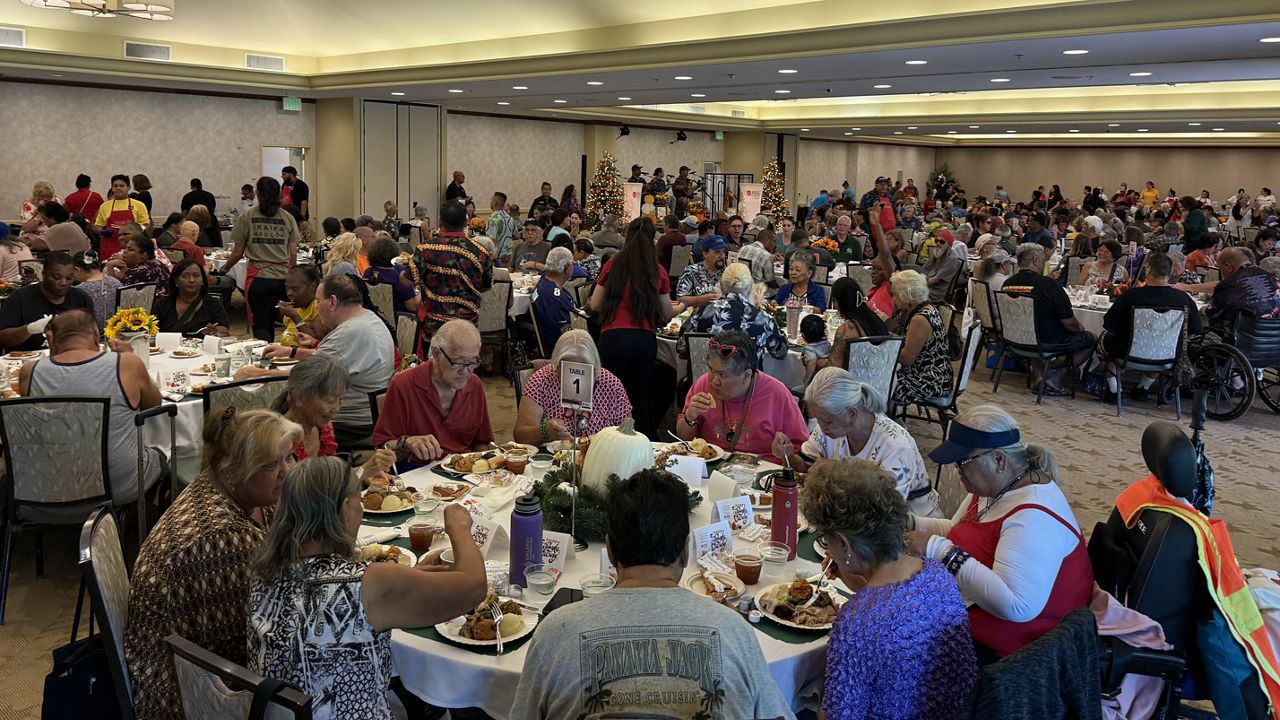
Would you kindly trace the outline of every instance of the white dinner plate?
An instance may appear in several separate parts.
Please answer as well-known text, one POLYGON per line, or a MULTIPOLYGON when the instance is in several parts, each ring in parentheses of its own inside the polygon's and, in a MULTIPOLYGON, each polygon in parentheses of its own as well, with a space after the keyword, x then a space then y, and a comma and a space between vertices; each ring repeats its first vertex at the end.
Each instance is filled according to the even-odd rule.
MULTIPOLYGON (((416 565, 418 558, 411 550, 400 548, 399 547, 400 553, 397 559, 397 564, 412 567, 416 565)), ((377 543, 373 543, 370 545, 378 545, 381 547, 389 547, 389 546, 377 543)))
MULTIPOLYGON (((496 646, 497 642, 496 638, 492 640, 478 640, 461 637, 458 633, 462 624, 452 621, 435 625, 435 629, 446 639, 459 645, 478 646, 496 646)), ((516 641, 532 633, 538 624, 538 616, 532 611, 522 607, 522 617, 525 626, 513 634, 501 638, 507 643, 516 641)), ((498 597, 499 605, 510 598, 498 597)))
MULTIPOLYGON (((778 624, 795 629, 815 631, 828 631, 833 627, 831 623, 820 625, 802 625, 786 620, 780 619, 770 611, 765 610, 760 601, 764 594, 777 587, 787 587, 791 583, 779 583, 759 589, 754 596, 756 608, 761 612, 763 616, 778 624)), ((846 599, 837 592, 832 591, 830 594, 837 610, 843 605, 846 599)))
MULTIPOLYGON (((405 507, 395 510, 373 510, 366 508, 362 509, 365 514, 381 515, 392 515, 407 512, 413 512, 413 501, 408 501, 409 504, 405 507)), ((362 501, 368 490, 361 493, 362 501)))
MULTIPOLYGON (((727 452, 724 449, 712 444, 707 445, 716 452, 715 453, 714 457, 706 460, 708 463, 722 460, 727 456, 727 452)), ((673 442, 666 445, 663 449, 664 450, 674 447, 682 451, 685 444, 677 442, 673 442)), ((686 454, 683 451, 676 454, 686 454)))
MULTIPOLYGON (((718 572, 708 572, 707 574, 716 578, 731 591, 731 596, 741 597, 746 585, 733 574, 718 572)), ((700 573, 694 573, 687 578, 684 584, 687 589, 700 596, 709 598, 704 581, 700 573)))

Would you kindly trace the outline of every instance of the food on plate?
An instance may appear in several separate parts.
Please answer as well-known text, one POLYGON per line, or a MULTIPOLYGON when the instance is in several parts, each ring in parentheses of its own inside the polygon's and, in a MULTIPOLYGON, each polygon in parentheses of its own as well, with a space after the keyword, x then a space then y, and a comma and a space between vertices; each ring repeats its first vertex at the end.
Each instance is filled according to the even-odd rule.
MULTIPOLYGON (((558 464, 562 465, 569 461, 570 455, 573 449, 573 439, 565 439, 553 444, 550 447, 554 448, 554 461, 558 464)), ((584 463, 586 454, 591 442, 591 437, 587 436, 578 438, 578 451, 574 460, 575 464, 580 465, 584 463)))
POLYGON ((829 589, 820 590, 806 580, 798 579, 789 584, 779 584, 771 588, 761 595, 758 601, 762 609, 772 614, 779 619, 807 627, 818 627, 830 625, 834 620, 838 609, 829 589))
POLYGON ((431 488, 431 495, 445 500, 453 500, 467 493, 470 487, 465 484, 460 483, 438 483, 431 488))
POLYGON ((202 365, 191 371, 192 374, 207 375, 213 375, 216 371, 216 364, 212 362, 202 364, 202 365))
POLYGON ((7 357, 11 359, 25 359, 37 357, 39 353, 35 351, 23 351, 13 351, 8 353, 7 357))
POLYGON ((484 473, 488 472, 492 469, 490 463, 485 459, 482 458, 475 461, 472 465, 471 471, 474 473, 484 473))
POLYGON ((500 631, 504 638, 513 635, 524 627, 521 607, 511 600, 500 601, 491 589, 485 599, 477 608, 466 614, 464 622, 459 632, 459 636, 480 641, 494 641, 500 631), (491 603, 497 603, 503 616, 500 627, 495 624, 491 608, 491 603))
MULTIPOLYGON (((443 465, 447 469, 460 473, 481 472, 474 467, 476 463, 483 460, 483 453, 467 453, 465 454, 454 454, 448 457, 443 465)), ((488 463, 486 462, 484 471, 488 471, 488 463)))
POLYGON ((362 548, 360 552, 360 560, 364 562, 379 563, 388 563, 399 564, 403 562, 400 558, 405 555, 401 548, 394 546, 372 543, 362 548))
POLYGON ((171 355, 176 358, 192 358, 197 357, 201 354, 199 350, 183 349, 176 349, 172 351, 171 355))
POLYGON ((366 510, 389 512, 397 512, 412 508, 414 490, 410 488, 399 490, 393 488, 375 486, 367 490, 362 501, 366 510))
POLYGON ((707 596, 718 602, 722 603, 729 597, 742 594, 737 589, 727 584, 713 573, 702 572, 701 576, 707 596))
POLYGON ((507 465, 508 459, 503 453, 497 453, 487 459, 490 470, 498 470, 503 468, 507 465))
POLYGON ((691 451, 706 460, 714 459, 717 455, 716 448, 708 443, 707 441, 701 438, 696 438, 689 443, 691 451))
POLYGON ((744 490, 743 494, 750 498, 751 504, 756 507, 771 507, 772 503, 772 494, 769 492, 751 489, 749 490, 744 490))

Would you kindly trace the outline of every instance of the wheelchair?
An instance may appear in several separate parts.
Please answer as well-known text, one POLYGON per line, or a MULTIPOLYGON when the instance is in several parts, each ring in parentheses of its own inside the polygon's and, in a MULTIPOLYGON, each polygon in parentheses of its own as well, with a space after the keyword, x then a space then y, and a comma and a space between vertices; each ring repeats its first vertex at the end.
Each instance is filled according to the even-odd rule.
POLYGON ((1194 386, 1208 391, 1208 417, 1222 421, 1234 420, 1249 411, 1257 395, 1276 413, 1280 413, 1280 318, 1261 318, 1241 312, 1229 336, 1223 337, 1212 331, 1197 339, 1193 339, 1189 346, 1189 358, 1194 371, 1194 386))

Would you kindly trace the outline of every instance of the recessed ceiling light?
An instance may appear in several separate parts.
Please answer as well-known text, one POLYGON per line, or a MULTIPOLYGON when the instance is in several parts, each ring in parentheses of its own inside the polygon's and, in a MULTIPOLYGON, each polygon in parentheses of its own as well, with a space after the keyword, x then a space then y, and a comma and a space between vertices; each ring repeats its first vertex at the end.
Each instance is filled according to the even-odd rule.
POLYGON ((1142 133, 1149 132, 1149 129, 1145 128, 1140 128, 1136 131, 1142 133))
POLYGON ((516 86, 512 86, 513 91, 514 90, 527 90, 528 88, 527 86, 519 85, 516 86))
POLYGON ((617 98, 617 99, 621 101, 629 101, 632 99, 629 97, 621 96, 617 98))
POLYGON ((567 103, 567 100, 561 99, 554 99, 553 102, 559 104, 563 104, 567 103))
POLYGON ((808 128, 801 128, 801 131, 804 132, 810 132, 810 129, 808 128))
POLYGON ((844 135, 847 136, 852 136, 853 134, 853 132, 844 132, 844 135))
POLYGON ((909 60, 904 63, 910 65, 925 65, 929 62, 925 60, 909 60))
POLYGON ((890 84, 877 84, 873 86, 876 89, 887 89, 892 87, 892 85, 890 84))
POLYGON ((1016 130, 1011 130, 1006 130, 1006 134, 1007 133, 1013 134, 1019 132, 1016 130))
POLYGON ((909 126, 908 125, 907 130, 914 130, 918 129, 918 126, 909 126))
POLYGON ((593 86, 602 86, 604 83, 600 81, 587 81, 586 85, 593 86))
POLYGON ((1212 128, 1213 131, 1223 131, 1226 129, 1221 127, 1215 127, 1217 128, 1212 128))
POLYGON ((1006 83, 1012 80, 1008 78, 991 78, 989 82, 996 83, 1006 83))
POLYGON ((798 71, 794 69, 779 69, 777 72, 780 74, 796 74, 798 71))
POLYGON ((901 135, 904 133, 901 131, 894 131, 893 134, 896 135, 901 135))
POLYGON ((968 125, 969 129, 979 129, 980 127, 980 125, 968 125))
POLYGON ((957 134, 957 131, 955 130, 951 130, 947 131, 947 134, 957 134))
POLYGON ((1192 122, 1188 123, 1188 126, 1192 127, 1196 127, 1201 126, 1201 123, 1197 122, 1192 122))
POLYGON ((1078 133, 1081 132, 1077 129, 1069 129, 1068 132, 1071 133, 1078 133))
POLYGON ((500 106, 509 106, 511 102, 503 101, 498 101, 496 104, 500 106))
POLYGON ((448 92, 454 94, 460 94, 464 92, 464 90, 460 89, 452 88, 454 89, 449 89, 448 92))
POLYGON ((1067 55, 1084 55, 1089 53, 1089 50, 1083 49, 1069 49, 1062 51, 1062 54, 1067 55))
POLYGON ((705 98, 706 96, 705 94, 701 93, 692 93, 691 96, 693 98, 705 98))
POLYGON ((680 75, 682 76, 675 76, 674 79, 677 80, 683 81, 692 80, 692 76, 680 75))
POLYGON ((791 92, 790 90, 786 89, 778 89, 774 90, 775 95, 776 94, 790 94, 791 92))
POLYGON ((1118 127, 1121 125, 1118 123, 1110 123, 1109 122, 1108 127, 1118 127))
POLYGON ((1259 42, 1266 43, 1280 43, 1280 37, 1265 37, 1259 39, 1259 42))
POLYGON ((403 96, 406 94, 403 92, 394 91, 390 93, 393 96, 403 96))
POLYGON ((855 131, 859 131, 863 129, 859 127, 851 127, 851 130, 855 131))
POLYGON ((1128 74, 1131 77, 1148 77, 1153 74, 1150 72, 1132 72, 1128 74))

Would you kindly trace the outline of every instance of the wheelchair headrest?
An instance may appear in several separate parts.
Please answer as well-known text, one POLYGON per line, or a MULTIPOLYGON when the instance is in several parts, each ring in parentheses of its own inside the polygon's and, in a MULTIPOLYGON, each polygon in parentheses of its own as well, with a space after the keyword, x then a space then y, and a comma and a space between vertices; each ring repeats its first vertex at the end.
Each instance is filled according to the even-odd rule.
POLYGON ((1147 466, 1169 493, 1177 497, 1190 498, 1194 489, 1197 471, 1196 455, 1192 443, 1179 426, 1167 421, 1156 421, 1147 426, 1142 438, 1142 453, 1147 466))

